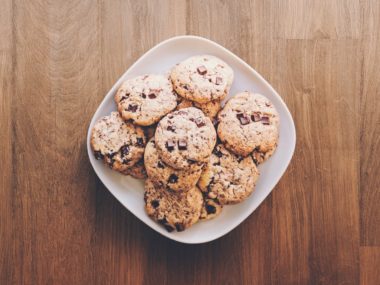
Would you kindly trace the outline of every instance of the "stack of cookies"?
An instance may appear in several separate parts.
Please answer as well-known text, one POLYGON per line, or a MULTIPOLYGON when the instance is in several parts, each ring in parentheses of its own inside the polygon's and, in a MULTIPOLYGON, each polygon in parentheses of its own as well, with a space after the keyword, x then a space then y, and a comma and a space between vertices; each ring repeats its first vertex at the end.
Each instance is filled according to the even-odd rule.
POLYGON ((92 128, 91 145, 96 159, 101 160, 112 169, 139 179, 146 179, 144 199, 147 214, 170 231, 182 231, 202 219, 210 219, 220 214, 224 205, 235 204, 243 201, 253 192, 259 173, 257 166, 269 158, 275 150, 278 142, 279 116, 272 103, 264 96, 251 92, 238 93, 227 102, 223 108, 221 102, 228 95, 233 79, 233 70, 225 62, 213 56, 206 55, 191 57, 173 67, 169 76, 151 74, 135 77, 124 82, 115 96, 118 111, 102 118, 92 128))

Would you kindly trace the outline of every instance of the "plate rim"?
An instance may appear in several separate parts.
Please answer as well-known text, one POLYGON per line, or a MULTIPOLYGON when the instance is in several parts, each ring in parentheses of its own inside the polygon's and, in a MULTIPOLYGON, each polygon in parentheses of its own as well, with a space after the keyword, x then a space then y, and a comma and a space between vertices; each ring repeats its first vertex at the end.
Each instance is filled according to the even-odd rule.
POLYGON ((257 209, 270 194, 281 179, 289 166, 294 154, 297 139, 296 136, 296 130, 293 118, 287 106, 282 98, 274 88, 252 67, 237 55, 221 45, 209 39, 203 37, 192 35, 182 35, 178 36, 175 36, 162 41, 155 45, 143 54, 131 65, 127 69, 112 86, 98 106, 96 110, 92 116, 88 127, 86 144, 89 160, 92 167, 99 179, 107 189, 126 209, 147 226, 158 233, 174 241, 187 244, 200 244, 210 242, 222 237, 230 232, 240 225, 244 221, 257 209), (102 178, 103 175, 98 172, 91 159, 92 155, 91 145, 90 147, 91 128, 98 113, 104 108, 102 108, 109 96, 111 96, 120 85, 129 71, 139 64, 143 59, 164 45, 170 42, 184 40, 184 39, 202 41, 208 44, 210 44, 220 49, 241 64, 256 76, 277 98, 284 108, 285 114, 290 123, 290 137, 292 140, 290 155, 285 167, 280 175, 278 181, 273 186, 271 190, 266 193, 257 206, 250 211, 244 212, 231 227, 224 230, 219 234, 210 238, 201 237, 196 240, 187 240, 180 236, 173 235, 163 231, 159 231, 140 218, 123 203, 104 182, 102 178))

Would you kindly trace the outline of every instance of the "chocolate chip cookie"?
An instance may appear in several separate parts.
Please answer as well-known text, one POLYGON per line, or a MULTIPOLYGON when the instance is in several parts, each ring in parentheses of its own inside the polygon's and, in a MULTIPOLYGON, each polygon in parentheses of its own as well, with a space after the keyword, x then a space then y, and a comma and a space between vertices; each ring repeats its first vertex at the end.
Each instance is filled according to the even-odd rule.
POLYGON ((144 164, 144 159, 140 159, 136 164, 129 168, 128 168, 122 172, 123 174, 131 176, 137 179, 143 179, 147 178, 147 175, 146 170, 144 164))
POLYGON ((219 113, 218 117, 219 123, 217 132, 219 137, 228 149, 239 155, 246 156, 252 153, 257 163, 261 163, 272 154, 277 145, 279 133, 279 115, 272 103, 265 97, 259 94, 255 94, 250 92, 244 92, 236 95, 230 99, 219 113))
POLYGON ((202 171, 202 167, 195 164, 190 166, 188 169, 181 170, 175 169, 165 163, 159 156, 156 147, 154 139, 151 139, 147 144, 144 155, 145 166, 149 177, 152 182, 159 186, 166 187, 170 190, 177 191, 187 191, 195 187, 198 180, 200 176, 202 171))
POLYGON ((177 104, 177 96, 174 92, 170 80, 166 77, 162 75, 157 75, 151 74, 149 75, 140 76, 127 80, 122 84, 115 96, 115 101, 118 107, 118 110, 124 120, 132 120, 135 124, 143 126, 148 126, 157 122, 165 115, 174 109, 177 104))
POLYGON ((221 108, 221 102, 217 100, 212 101, 202 104, 192 101, 186 99, 182 99, 177 106, 176 109, 177 110, 190 107, 195 107, 201 110, 206 116, 210 118, 213 123, 217 115, 221 108))
POLYGON ((181 62, 173 68, 170 75, 175 91, 181 96, 187 99, 200 103, 204 103, 215 100, 223 100, 229 92, 233 79, 233 70, 222 60, 216 57, 208 55, 201 56, 193 56, 181 62))
POLYGON ((226 149, 222 144, 217 145, 212 154, 209 162, 205 167, 198 182, 200 188, 210 199, 214 199, 222 205, 229 204, 235 204, 241 202, 249 196, 253 191, 255 187, 255 184, 259 176, 259 172, 251 156, 245 158, 234 154, 226 149))
POLYGON ((208 160, 216 141, 216 133, 210 119, 204 115, 202 111, 193 107, 189 107, 169 114, 160 121, 155 132, 155 139, 156 145, 159 155, 164 162, 176 169, 182 169, 189 168, 191 165, 196 164, 200 165, 208 160))
POLYGON ((175 193, 167 190, 163 187, 158 187, 148 178, 145 183, 145 192, 144 196, 145 204, 145 209, 148 215, 156 221, 161 224, 170 232, 174 230, 179 232, 184 230, 197 222, 200 216, 203 203, 203 199, 202 194, 199 189, 195 187, 186 192, 175 193))
POLYGON ((98 160, 103 160, 110 168, 120 172, 123 172, 137 163, 143 157, 146 141, 144 133, 141 128, 123 120, 117 112, 112 112, 109 116, 105 116, 96 122, 92 130, 91 137, 91 146, 93 150, 95 158, 98 160))
POLYGON ((221 212, 223 208, 223 206, 218 203, 215 199, 212 199, 208 198, 206 193, 203 193, 204 203, 203 201, 203 206, 201 212, 200 219, 203 220, 207 220, 212 219, 219 215, 221 212))

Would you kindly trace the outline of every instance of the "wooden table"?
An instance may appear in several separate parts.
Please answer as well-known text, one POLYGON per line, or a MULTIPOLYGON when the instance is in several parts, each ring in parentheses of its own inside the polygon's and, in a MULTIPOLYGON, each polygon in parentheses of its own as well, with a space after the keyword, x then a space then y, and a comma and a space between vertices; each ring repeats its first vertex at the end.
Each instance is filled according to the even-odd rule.
POLYGON ((380 1, 373 0, 253 1, 131 1, 87 1, 1 0, 0 23, 0 284, 347 284, 380 284, 380 1), (250 64, 269 81, 284 99, 292 112, 297 127, 297 143, 295 155, 286 173, 269 197, 243 224, 223 238, 208 244, 184 245, 165 239, 143 224, 123 207, 103 186, 92 169, 87 158, 85 142, 88 124, 98 105, 118 77, 143 53, 164 39, 181 34, 200 35, 211 39, 228 48, 250 64))

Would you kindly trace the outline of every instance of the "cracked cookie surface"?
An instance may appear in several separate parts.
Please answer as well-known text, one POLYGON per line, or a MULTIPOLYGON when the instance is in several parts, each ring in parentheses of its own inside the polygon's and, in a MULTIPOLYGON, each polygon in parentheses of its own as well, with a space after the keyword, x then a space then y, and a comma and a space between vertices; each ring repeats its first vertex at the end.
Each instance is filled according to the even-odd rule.
POLYGON ((203 203, 203 199, 201 191, 196 187, 193 188, 186 192, 177 193, 165 190, 166 188, 157 186, 148 178, 145 183, 145 191, 144 195, 145 205, 145 210, 150 217, 162 225, 170 232, 174 230, 178 231, 182 231, 188 228, 199 220, 203 203))
POLYGON ((241 202, 251 195, 254 190, 256 181, 259 177, 259 172, 252 158, 249 156, 245 158, 234 154, 226 149, 222 144, 217 145, 212 154, 209 162, 205 167, 198 182, 198 185, 203 193, 209 198, 218 201, 221 205, 230 204, 235 204, 241 202))
POLYGON ((158 122, 161 118, 174 109, 177 105, 177 96, 174 92, 170 81, 166 76, 151 74, 132 78, 124 82, 120 87, 115 96, 115 101, 118 107, 118 110, 124 120, 132 120, 135 124, 143 126, 148 126, 158 122))
POLYGON ((245 156, 252 154, 257 163, 260 163, 267 159, 274 151, 278 143, 279 131, 279 115, 272 103, 265 97, 261 95, 248 92, 243 92, 236 95, 229 100, 224 107, 218 114, 218 125, 217 132, 220 139, 229 150, 239 155, 245 156))
POLYGON ((196 164, 192 165, 187 169, 181 170, 175 169, 164 162, 159 156, 156 147, 154 139, 151 139, 147 144, 145 151, 144 156, 145 165, 147 173, 151 181, 155 184, 159 186, 166 187, 174 191, 182 192, 187 191, 195 187, 198 180, 200 176, 202 171, 202 167, 196 164))
POLYGON ((131 176, 134 178, 139 179, 143 179, 147 178, 147 175, 144 163, 144 159, 140 159, 136 164, 129 168, 128 168, 122 172, 123 174, 131 176))
POLYGON ((129 168, 133 166, 143 157, 146 141, 144 133, 141 128, 123 120, 120 116, 118 112, 113 112, 108 116, 103 117, 96 122, 92 130, 90 143, 93 150, 94 155, 97 160, 103 160, 110 168, 120 172, 124 172, 129 168))
POLYGON ((155 132, 155 139, 156 145, 159 155, 163 161, 174 168, 179 169, 189 168, 191 165, 196 164, 201 165, 208 160, 216 141, 216 131, 210 119, 204 115, 202 111, 193 107, 189 107, 169 114, 160 121, 155 132))
POLYGON ((215 100, 223 100, 229 92, 233 79, 233 70, 222 60, 216 57, 208 55, 200 55, 191 57, 179 63, 173 68, 170 75, 175 91, 181 96, 187 99, 200 103, 204 103, 215 100))

